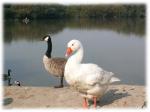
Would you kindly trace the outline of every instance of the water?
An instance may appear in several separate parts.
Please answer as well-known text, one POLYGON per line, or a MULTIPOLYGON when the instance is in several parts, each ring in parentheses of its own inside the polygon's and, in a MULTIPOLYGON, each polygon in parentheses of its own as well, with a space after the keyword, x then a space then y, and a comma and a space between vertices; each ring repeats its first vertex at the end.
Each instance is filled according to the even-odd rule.
POLYGON ((21 81, 23 85, 28 86, 53 86, 59 84, 59 79, 52 76, 47 73, 44 68, 42 60, 44 54, 47 48, 47 44, 41 40, 44 35, 50 33, 52 36, 52 57, 64 57, 66 49, 67 42, 73 39, 77 39, 81 41, 83 45, 84 49, 84 56, 83 63, 93 63, 97 64, 104 69, 116 73, 117 78, 118 77, 121 79, 123 84, 130 84, 145 85, 145 77, 146 79, 145 70, 145 24, 144 20, 102 20, 104 21, 96 20, 87 20, 84 19, 80 20, 54 20, 32 21, 27 24, 22 23, 18 21, 5 21, 4 24, 4 72, 7 72, 7 68, 12 70, 12 81, 17 80, 21 81))

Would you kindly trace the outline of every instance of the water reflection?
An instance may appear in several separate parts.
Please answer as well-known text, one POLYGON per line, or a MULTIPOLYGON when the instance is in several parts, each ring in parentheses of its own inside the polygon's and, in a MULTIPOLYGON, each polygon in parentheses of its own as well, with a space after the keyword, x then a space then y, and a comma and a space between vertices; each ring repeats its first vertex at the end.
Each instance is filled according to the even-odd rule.
POLYGON ((27 24, 17 21, 5 21, 4 26, 4 42, 5 40, 4 49, 4 71, 7 71, 10 67, 13 71, 13 80, 17 80, 21 81, 23 85, 28 86, 52 86, 58 84, 57 79, 50 75, 48 75, 43 66, 42 58, 45 52, 46 45, 45 42, 40 41, 43 36, 50 33, 52 34, 52 40, 53 46, 52 55, 59 57, 64 57, 67 42, 74 38, 78 39, 84 43, 85 53, 84 57, 83 62, 87 63, 90 62, 95 63, 101 67, 106 70, 111 71, 117 74, 116 76, 120 78, 123 81, 120 83, 133 84, 145 84, 145 28, 145 24, 144 20, 108 20, 110 21, 104 20, 103 21, 97 20, 85 20, 55 20, 35 21, 31 21, 27 24))
POLYGON ((119 33, 128 34, 133 34, 143 37, 144 34, 145 36, 145 23, 144 19, 140 19, 132 20, 131 19, 127 20, 102 20, 96 19, 98 20, 93 19, 91 20, 85 19, 73 20, 69 20, 63 19, 65 20, 47 20, 31 21, 30 23, 26 24, 23 23, 18 21, 5 21, 4 24, 4 40, 6 43, 10 43, 13 40, 17 40, 24 39, 28 41, 40 40, 43 35, 48 33, 55 34, 62 31, 63 29, 67 27, 75 29, 97 29, 101 30, 105 29, 114 31, 119 33))

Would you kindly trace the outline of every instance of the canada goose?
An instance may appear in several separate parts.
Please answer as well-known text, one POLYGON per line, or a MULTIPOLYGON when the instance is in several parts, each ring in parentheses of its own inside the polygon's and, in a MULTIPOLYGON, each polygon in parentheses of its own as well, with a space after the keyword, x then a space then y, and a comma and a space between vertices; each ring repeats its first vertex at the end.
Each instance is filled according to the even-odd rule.
POLYGON ((17 86, 21 86, 21 82, 19 81, 14 81, 14 82, 17 86))
POLYGON ((64 71, 65 65, 67 60, 65 58, 55 57, 51 57, 52 47, 52 43, 50 35, 47 35, 43 37, 43 40, 47 42, 48 48, 47 46, 47 50, 44 56, 43 55, 43 60, 44 66, 46 70, 47 71, 54 76, 59 77, 60 77, 60 85, 58 86, 53 86, 56 88, 61 88, 63 87, 63 83, 64 71))
POLYGON ((8 80, 8 86, 9 86, 13 85, 11 83, 11 76, 10 72, 11 74, 11 69, 8 69, 8 74, 3 74, 3 79, 4 81, 8 80))

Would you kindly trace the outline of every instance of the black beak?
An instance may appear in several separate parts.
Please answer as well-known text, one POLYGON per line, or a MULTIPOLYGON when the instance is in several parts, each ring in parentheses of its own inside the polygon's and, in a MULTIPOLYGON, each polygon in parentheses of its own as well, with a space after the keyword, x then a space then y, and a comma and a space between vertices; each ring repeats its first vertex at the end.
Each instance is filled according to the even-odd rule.
POLYGON ((48 36, 44 36, 41 40, 41 41, 45 41, 43 40, 48 36))
POLYGON ((43 41, 44 41, 44 37, 40 40, 43 41))

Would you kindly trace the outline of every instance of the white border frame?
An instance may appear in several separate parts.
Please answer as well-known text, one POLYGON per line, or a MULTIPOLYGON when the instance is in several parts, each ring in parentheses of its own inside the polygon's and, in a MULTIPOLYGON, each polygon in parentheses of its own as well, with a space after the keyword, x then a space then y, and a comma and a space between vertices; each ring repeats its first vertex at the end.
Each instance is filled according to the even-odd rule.
MULTIPOLYGON (((144 109, 125 108, 120 109, 114 108, 94 110, 88 109, 90 110, 75 109, 77 110, 71 109, 59 109, 51 108, 53 109, 47 108, 49 109, 42 108, 28 109, 24 108, 20 109, 16 108, 17 109, 3 109, 2 104, 3 89, 2 86, 2 81, 1 79, 0 81, 0 92, 1 90, 0 97, 0 110, 3 111, 11 111, 16 112, 25 111, 27 110, 31 112, 42 111, 58 111, 62 112, 62 110, 66 112, 75 111, 73 112, 86 111, 91 111, 91 112, 95 111, 99 111, 104 112, 102 111, 116 112, 120 112, 120 111, 124 112, 128 111, 130 112, 141 111, 139 112, 145 111, 143 112, 147 111, 148 112, 149 110, 149 100, 147 100, 150 99, 149 93, 150 95, 149 87, 150 83, 149 80, 150 70, 148 64, 149 66, 150 61, 149 56, 150 58, 150 52, 149 54, 150 48, 150 43, 149 30, 148 32, 149 26, 149 22, 150 18, 149 15, 150 9, 149 7, 150 5, 148 1, 150 0, 102 0, 65 0, 29 0, 0 0, 0 53, 0 74, 2 74, 3 66, 3 30, 3 6, 5 3, 20 4, 44 4, 51 3, 67 5, 74 4, 110 4, 146 4, 146 12, 147 10, 146 17, 146 48, 146 56, 145 58, 146 68, 145 72, 146 70, 146 93, 147 107, 144 109)), ((2 79, 2 75, 0 75, 1 78, 2 79)))

